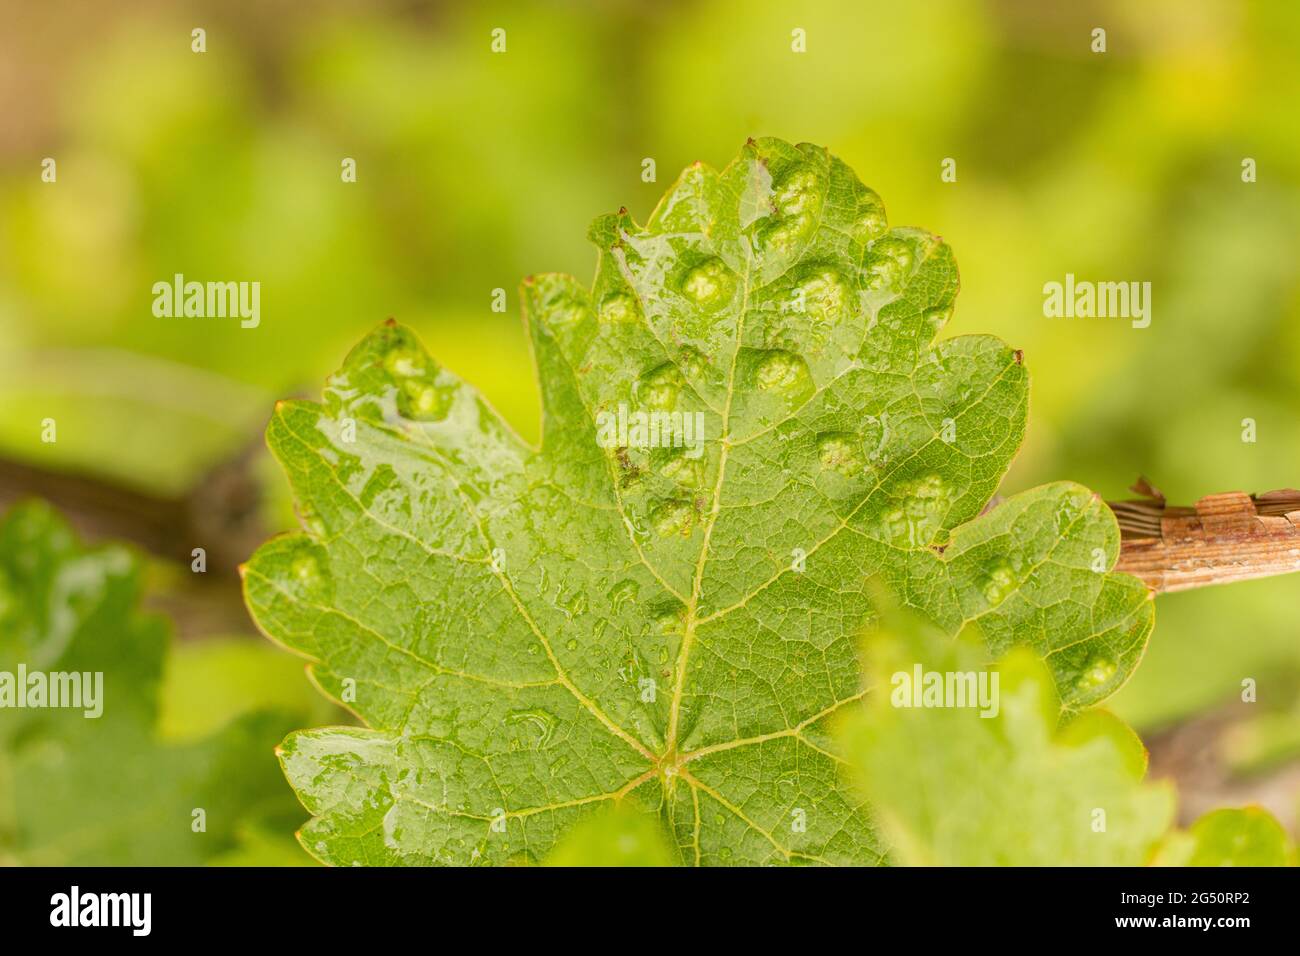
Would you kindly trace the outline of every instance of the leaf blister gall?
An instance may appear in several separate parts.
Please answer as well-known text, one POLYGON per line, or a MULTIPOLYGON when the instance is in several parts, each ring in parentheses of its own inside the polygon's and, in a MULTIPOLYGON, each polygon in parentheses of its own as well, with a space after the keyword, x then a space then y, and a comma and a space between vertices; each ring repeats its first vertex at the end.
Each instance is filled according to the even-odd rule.
POLYGON ((303 508, 324 518, 310 535, 334 588, 324 606, 297 598, 272 544, 257 553, 245 583, 249 606, 262 629, 324 667, 374 682, 357 711, 372 730, 309 730, 290 739, 358 759, 320 774, 318 761, 285 763, 292 784, 315 815, 303 843, 328 862, 507 862, 524 844, 542 854, 572 825, 604 805, 630 800, 659 812, 686 863, 879 862, 887 850, 867 809, 840 785, 833 743, 807 735, 865 693, 854 641, 873 613, 873 577, 950 634, 975 621, 991 652, 1026 644, 1047 662, 1068 710, 1123 682, 1145 643, 1151 611, 1140 583, 1088 567, 1092 548, 1112 550, 1118 532, 1105 510, 1088 506, 1063 530, 1056 525, 1057 505, 1086 493, 1067 483, 1030 490, 980 517, 1023 436, 1028 376, 1007 346, 981 335, 931 344, 955 299, 958 275, 948 246, 922 230, 889 229, 880 199, 821 147, 754 140, 721 172, 698 163, 685 171, 643 226, 624 213, 600 218, 589 231, 600 257, 591 290, 567 276, 535 275, 522 289, 544 404, 542 447, 527 447, 472 390, 426 356, 406 329, 383 327, 354 350, 320 406, 302 402, 274 419, 268 436, 303 508), (597 416, 620 409, 704 416, 702 451, 672 446, 597 445, 597 416), (376 807, 401 802, 429 808, 386 831, 372 809, 342 810, 364 792, 376 807), (523 747, 510 714, 545 711, 554 730, 523 747), (1105 688, 1078 689, 1079 676, 1104 648, 1117 670, 1105 688), (365 420, 353 444, 341 443, 337 419, 350 412, 365 420), (811 808, 804 829, 788 827, 791 789, 811 808), (940 420, 956 422, 956 441, 942 439, 940 420), (505 832, 491 829, 495 807, 506 812, 505 832), (999 566, 1018 570, 1010 581, 989 573, 999 566))

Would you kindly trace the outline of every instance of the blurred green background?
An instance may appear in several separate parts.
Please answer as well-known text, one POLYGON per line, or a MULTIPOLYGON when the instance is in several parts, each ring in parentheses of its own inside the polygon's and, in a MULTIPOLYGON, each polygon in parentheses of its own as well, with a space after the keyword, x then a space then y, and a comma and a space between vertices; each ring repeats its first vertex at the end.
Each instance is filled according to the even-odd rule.
MULTIPOLYGON (((538 400, 518 311, 517 283, 533 271, 593 272, 588 221, 624 205, 642 219, 682 167, 695 160, 724 165, 749 135, 826 144, 884 197, 893 224, 926 226, 952 243, 964 284, 948 334, 991 332, 1024 350, 1033 378, 1029 435, 1003 493, 1057 478, 1078 479, 1113 500, 1141 473, 1179 504, 1211 492, 1300 486, 1300 56, 1300 6, 1286 0, 803 2, 411 2, 1 3, 0 122, 0 459, 166 499, 180 498, 257 439, 275 398, 313 392, 358 338, 389 315, 415 327, 442 362, 478 386, 527 438, 537 437, 538 400), (1122 320, 1044 319, 1042 286, 1070 272, 1082 279, 1151 281, 1154 319, 1141 331, 1122 320), (181 272, 189 278, 261 281, 262 324, 153 317, 151 285, 181 272), (44 418, 58 420, 58 442, 40 441, 44 418), (1091 52, 1093 28, 1107 29, 1107 53, 1091 52), (43 158, 57 160, 57 183, 41 181, 43 158), (342 159, 356 159, 357 182, 341 182, 342 159), (1242 442, 1242 418, 1257 421, 1258 441, 1242 442), (206 29, 206 53, 191 52, 193 28, 206 29), (945 157, 956 159, 957 182, 939 179, 945 157), (1241 181, 1245 157, 1257 161, 1258 182, 1241 181), (492 29, 506 30, 506 53, 492 53, 492 29), (806 30, 807 52, 791 52, 793 29, 806 30), (490 309, 496 287, 509 296, 505 314, 490 309), (642 181, 643 159, 655 160, 657 182, 642 181)), ((1154 770, 1179 776, 1187 819, 1206 807, 1259 798, 1293 826, 1300 783, 1298 576, 1160 597, 1148 658, 1113 705, 1152 745, 1154 770), (1238 702, 1244 677, 1259 682, 1259 704, 1238 702)), ((163 719, 179 734, 249 705, 229 698, 230 682, 194 679, 208 663, 188 640, 163 719)), ((297 663, 263 646, 231 652, 258 696, 298 695, 297 663)), ((265 532, 293 522, 276 469, 254 462, 265 532)), ((227 614, 214 626, 181 627, 186 639, 257 640, 227 614)), ((175 568, 155 572, 159 602, 185 603, 169 590, 175 568)))

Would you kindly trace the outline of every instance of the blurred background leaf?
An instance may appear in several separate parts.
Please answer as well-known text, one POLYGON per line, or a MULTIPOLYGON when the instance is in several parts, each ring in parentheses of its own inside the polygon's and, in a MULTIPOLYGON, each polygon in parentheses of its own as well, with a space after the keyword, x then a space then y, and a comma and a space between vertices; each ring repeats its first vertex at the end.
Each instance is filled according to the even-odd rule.
POLYGON ((852 777, 880 818, 896 863, 912 866, 1141 866, 1149 862, 1174 821, 1176 795, 1171 783, 1146 781, 1146 753, 1133 731, 1106 710, 1092 709, 1064 720, 1050 669, 1030 650, 1016 647, 995 665, 988 666, 986 646, 969 631, 952 638, 906 613, 886 612, 866 640, 865 665, 876 691, 868 696, 863 709, 842 715, 838 732, 852 777), (965 704, 944 698, 944 684, 953 674, 974 675, 965 704), (932 701, 928 682, 937 676, 939 693, 932 701))
POLYGON ((1206 867, 1233 866, 1294 866, 1295 852, 1282 827, 1269 813, 1257 807, 1246 807, 1238 809, 1222 809, 1210 812, 1199 819, 1186 831, 1173 835, 1158 857, 1158 865, 1176 865, 1206 867))
POLYGON ((669 844, 667 830, 657 816, 623 804, 616 804, 584 819, 573 827, 543 861, 543 865, 557 867, 665 867, 675 865, 676 855, 669 844))
MULTIPOLYGON (((305 817, 281 778, 272 750, 288 731, 319 711, 319 705, 304 705, 291 684, 282 692, 267 693, 269 672, 248 688, 237 672, 221 667, 220 644, 208 645, 203 678, 178 679, 176 661, 167 664, 171 644, 165 620, 139 612, 140 562, 122 546, 82 547, 61 517, 41 503, 28 503, 0 516, 0 672, 7 687, 0 733, 0 865, 199 865, 230 854, 263 855, 271 841, 252 838, 258 832, 287 836, 305 817), (54 674, 74 674, 78 689, 72 702, 56 703, 52 689, 39 706, 22 706, 33 672, 54 683, 54 674)), ((282 840, 278 861, 291 857, 282 840)))

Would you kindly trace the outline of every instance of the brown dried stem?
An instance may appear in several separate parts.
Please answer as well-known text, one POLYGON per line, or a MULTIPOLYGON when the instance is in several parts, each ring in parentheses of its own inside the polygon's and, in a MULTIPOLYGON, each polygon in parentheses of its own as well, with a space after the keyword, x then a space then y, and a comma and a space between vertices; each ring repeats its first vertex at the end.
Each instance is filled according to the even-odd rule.
POLYGON ((1256 495, 1234 492, 1206 495, 1194 507, 1172 506, 1143 478, 1133 487, 1143 498, 1109 503, 1121 529, 1121 553, 1117 568, 1141 578, 1154 592, 1167 592, 1300 571, 1300 490, 1286 489, 1256 495))

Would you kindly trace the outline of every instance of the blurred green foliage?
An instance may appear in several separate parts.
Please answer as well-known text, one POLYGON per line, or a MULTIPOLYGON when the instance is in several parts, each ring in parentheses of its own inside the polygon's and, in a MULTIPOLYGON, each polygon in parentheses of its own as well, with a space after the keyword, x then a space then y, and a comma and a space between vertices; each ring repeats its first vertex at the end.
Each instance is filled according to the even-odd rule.
POLYGON ((1156 865, 1210 867, 1232 866, 1273 867, 1295 866, 1295 851, 1282 827, 1268 812, 1258 807, 1250 806, 1242 808, 1225 808, 1202 815, 1187 831, 1172 835, 1158 855, 1156 865))
POLYGON ((576 824, 543 861, 543 866, 556 867, 592 866, 599 867, 666 867, 676 865, 677 857, 671 846, 667 829, 658 817, 620 803, 591 815, 576 824))
POLYGON ((1063 709, 1048 666, 1027 647, 1013 647, 996 665, 988 665, 988 650, 972 629, 952 637, 886 605, 880 621, 866 636, 864 658, 875 687, 863 709, 837 714, 838 733, 854 782, 861 788, 888 835, 892 861, 908 866, 1139 866, 1151 861, 1174 820, 1176 794, 1170 781, 1146 781, 1146 754, 1134 731, 1106 710, 1094 708, 1075 715, 1063 709), (944 697, 945 680, 960 674, 972 675, 964 695, 944 697))
POLYGON ((292 687, 276 694, 241 679, 225 664, 219 643, 206 649, 203 679, 176 680, 187 668, 184 655, 173 656, 166 621, 139 611, 140 561, 120 545, 83 548, 62 518, 42 503, 27 503, 0 515, 0 674, 9 688, 0 718, 0 865, 196 865, 238 854, 240 859, 306 860, 287 836, 303 817, 281 780, 271 750, 289 729, 320 711, 292 687), (56 702, 53 689, 26 707, 23 700, 32 673, 45 674, 79 675, 70 701, 56 702), (220 714, 205 715, 202 702, 220 702, 220 714))

